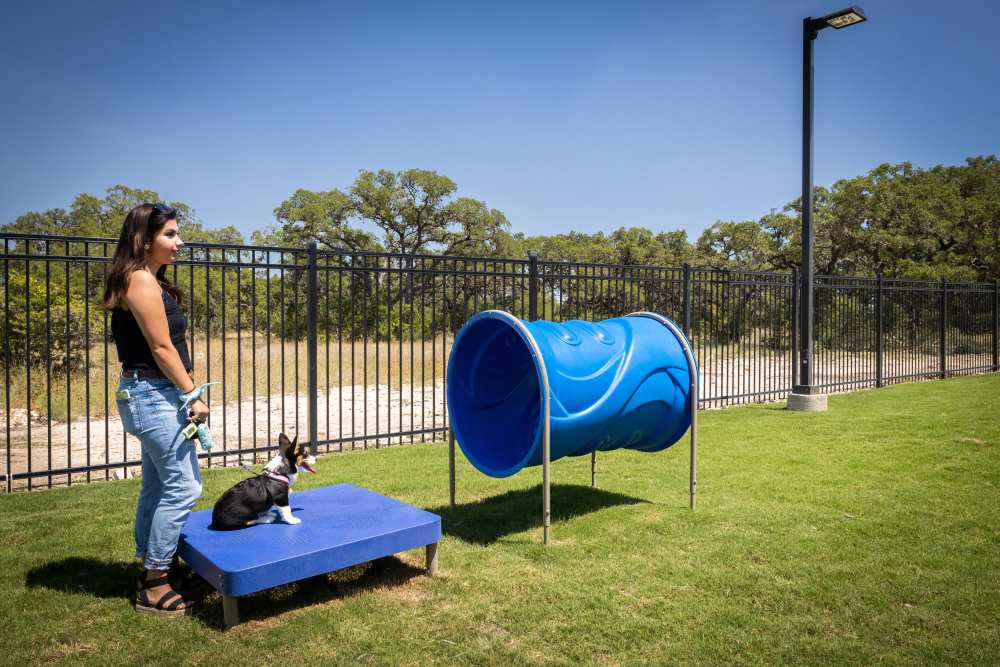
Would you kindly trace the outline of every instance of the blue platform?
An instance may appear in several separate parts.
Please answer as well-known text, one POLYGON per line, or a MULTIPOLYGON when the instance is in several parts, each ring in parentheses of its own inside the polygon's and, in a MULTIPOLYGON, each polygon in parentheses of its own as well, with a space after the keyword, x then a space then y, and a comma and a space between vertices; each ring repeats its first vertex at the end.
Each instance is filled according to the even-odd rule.
POLYGON ((341 484, 292 493, 289 498, 293 514, 303 522, 296 525, 278 523, 259 525, 236 531, 217 531, 209 529, 212 510, 191 513, 182 531, 177 552, 196 572, 223 594, 227 627, 237 622, 235 597, 282 585, 423 546, 427 547, 428 571, 436 568, 436 545, 441 535, 440 516, 350 484, 341 484))

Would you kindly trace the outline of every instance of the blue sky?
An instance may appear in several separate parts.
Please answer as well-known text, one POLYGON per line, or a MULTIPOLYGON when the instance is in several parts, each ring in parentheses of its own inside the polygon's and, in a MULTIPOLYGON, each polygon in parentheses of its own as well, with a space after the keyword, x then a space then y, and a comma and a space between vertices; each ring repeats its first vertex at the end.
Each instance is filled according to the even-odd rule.
MULTIPOLYGON (((801 160, 801 19, 842 8, 841 2, 777 0, 766 2, 420 2, 394 3, 280 2, 120 3, 70 1, 6 3, 0 33, 0 169, 0 223, 28 211, 67 206, 79 192, 99 194, 116 183, 158 190, 164 198, 189 202, 207 226, 234 225, 246 234, 274 223, 272 209, 296 189, 347 189, 360 169, 431 168, 454 179, 461 195, 483 200, 507 214, 513 230, 531 234, 606 230, 637 225, 659 230, 686 229, 692 239, 717 220, 757 218, 799 196, 801 160)), ((870 0, 861 3, 870 21, 843 31, 822 30, 815 44, 815 182, 822 185, 864 173, 880 163, 961 164, 967 156, 1000 153, 1000 56, 995 32, 1000 2, 870 0)))

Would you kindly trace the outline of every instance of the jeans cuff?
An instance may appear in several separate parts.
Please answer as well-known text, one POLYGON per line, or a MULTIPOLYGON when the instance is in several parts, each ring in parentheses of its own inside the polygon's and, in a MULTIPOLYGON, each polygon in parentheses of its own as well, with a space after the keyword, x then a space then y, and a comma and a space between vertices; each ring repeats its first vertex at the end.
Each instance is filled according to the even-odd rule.
POLYGON ((164 561, 157 561, 146 557, 144 564, 147 570, 170 570, 171 560, 173 559, 168 559, 164 561))

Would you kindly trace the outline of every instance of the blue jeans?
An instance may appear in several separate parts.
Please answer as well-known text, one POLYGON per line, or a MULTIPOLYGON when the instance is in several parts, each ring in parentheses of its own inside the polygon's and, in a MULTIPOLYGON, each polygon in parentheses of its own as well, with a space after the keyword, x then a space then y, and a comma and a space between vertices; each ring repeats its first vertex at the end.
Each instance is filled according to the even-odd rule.
POLYGON ((167 569, 176 551, 181 529, 201 494, 201 479, 194 442, 180 434, 188 422, 185 410, 179 407, 179 391, 171 381, 164 379, 146 379, 133 374, 121 378, 119 389, 129 392, 127 399, 118 393, 117 406, 126 432, 137 437, 141 444, 142 483, 136 510, 134 533, 137 557, 143 558, 146 569, 167 569))

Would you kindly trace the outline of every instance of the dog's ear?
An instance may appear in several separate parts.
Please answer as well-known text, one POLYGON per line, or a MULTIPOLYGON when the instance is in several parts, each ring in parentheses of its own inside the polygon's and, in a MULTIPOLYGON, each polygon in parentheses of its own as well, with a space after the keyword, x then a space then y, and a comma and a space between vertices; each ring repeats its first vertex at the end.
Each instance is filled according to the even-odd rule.
POLYGON ((286 435, 282 433, 279 436, 279 448, 285 458, 289 461, 294 462, 295 458, 295 440, 290 441, 286 435))
POLYGON ((297 453, 296 455, 297 447, 297 435, 293 440, 289 442, 286 437, 286 445, 284 448, 284 454, 288 461, 294 464, 297 458, 297 453))

